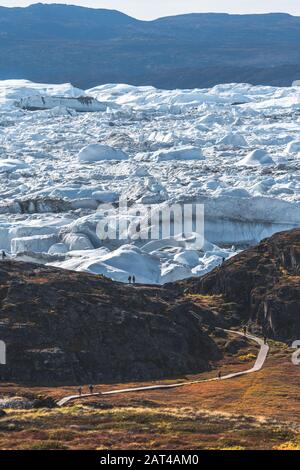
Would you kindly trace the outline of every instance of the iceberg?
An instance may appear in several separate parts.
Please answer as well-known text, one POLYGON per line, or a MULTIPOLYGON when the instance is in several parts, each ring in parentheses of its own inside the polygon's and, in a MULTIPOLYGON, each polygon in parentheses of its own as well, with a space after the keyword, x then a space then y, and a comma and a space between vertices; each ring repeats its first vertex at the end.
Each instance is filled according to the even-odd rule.
POLYGON ((78 158, 80 162, 87 163, 92 163, 97 162, 103 160, 128 160, 128 155, 124 152, 122 150, 116 149, 107 145, 97 144, 90 144, 82 149, 79 153, 78 158))
POLYGON ((193 276, 202 276, 239 251, 279 231, 300 227, 299 93, 295 87, 276 88, 246 84, 221 84, 212 88, 188 90, 161 90, 154 87, 122 84, 104 84, 85 91, 68 84, 41 84, 23 80, 3 80, 0 84, 0 246, 15 258, 104 275, 121 282, 128 282, 129 275, 135 275, 137 282, 153 284, 169 282, 193 276), (150 218, 148 229, 140 232, 143 211, 153 208, 156 215, 163 207, 204 204, 204 244, 200 249, 195 236, 156 239, 150 218), (114 228, 119 218, 127 226, 120 231, 121 237, 102 239, 97 227, 114 228), (128 212, 122 210, 121 199, 127 200, 128 212))
POLYGON ((265 151, 260 149, 256 149, 244 158, 238 162, 237 161, 237 166, 253 166, 266 165, 270 165, 275 164, 273 160, 265 151))

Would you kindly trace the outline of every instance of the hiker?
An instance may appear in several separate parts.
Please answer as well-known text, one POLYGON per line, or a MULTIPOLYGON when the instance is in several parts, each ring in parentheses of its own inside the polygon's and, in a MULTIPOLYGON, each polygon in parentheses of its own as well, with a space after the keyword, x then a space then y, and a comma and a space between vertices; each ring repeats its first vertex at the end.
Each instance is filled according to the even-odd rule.
POLYGON ((2 256, 2 260, 5 260, 7 256, 5 251, 3 249, 1 255, 2 256))
POLYGON ((222 374, 220 370, 218 373, 218 379, 220 380, 222 378, 222 374))
POLYGON ((224 256, 222 259, 222 263, 223 263, 227 260, 226 259, 224 256))
POLYGON ((248 335, 247 334, 247 327, 245 326, 244 325, 243 330, 244 336, 248 335))
POLYGON ((267 336, 264 336, 264 344, 267 344, 267 336))
POLYGON ((134 285, 136 281, 136 280, 134 275, 133 274, 132 281, 134 285))
POLYGON ((90 394, 93 394, 94 388, 94 386, 93 385, 89 385, 89 390, 90 394))
POLYGON ((82 389, 81 385, 78 389, 78 395, 81 396, 82 394, 82 389))
POLYGON ((130 285, 132 281, 132 277, 130 276, 129 275, 128 280, 128 281, 130 285))

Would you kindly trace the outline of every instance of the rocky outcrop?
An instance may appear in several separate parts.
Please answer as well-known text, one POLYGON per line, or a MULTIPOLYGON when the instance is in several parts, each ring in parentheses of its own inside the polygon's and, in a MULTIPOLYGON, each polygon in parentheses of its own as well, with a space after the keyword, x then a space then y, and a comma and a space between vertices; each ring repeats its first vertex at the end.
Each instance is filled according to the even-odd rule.
MULTIPOLYGON (((4 381, 44 385, 98 383, 156 379, 208 370, 213 361, 221 358, 221 351, 209 335, 215 326, 230 327, 248 323, 255 330, 274 338, 287 341, 300 338, 300 229, 275 235, 256 246, 227 261, 221 266, 202 278, 195 278, 161 287, 124 285, 96 276, 14 261, 0 262, 0 339, 7 344, 7 365, 0 365, 0 379, 4 381)), ((240 344, 227 342, 224 350, 234 354, 240 344)))
MULTIPOLYGON (((288 340, 300 338, 300 229, 279 233, 263 241, 255 247, 247 250, 227 261, 221 266, 202 278, 191 280, 181 283, 181 287, 185 292, 209 295, 222 295, 224 303, 232 302, 235 312, 238 312, 240 322, 247 322, 260 329, 267 335, 277 339, 288 340)), ((229 322, 234 319, 229 314, 229 322)))
POLYGON ((199 372, 209 369, 211 361, 220 357, 220 353, 216 345, 199 325, 198 320, 189 313, 191 306, 182 300, 174 301, 172 292, 154 287, 136 287, 115 283, 105 278, 26 263, 7 261, 0 263, 0 339, 7 343, 7 364, 0 366, 1 381, 46 385, 98 383, 102 382, 155 379, 182 374, 199 372))

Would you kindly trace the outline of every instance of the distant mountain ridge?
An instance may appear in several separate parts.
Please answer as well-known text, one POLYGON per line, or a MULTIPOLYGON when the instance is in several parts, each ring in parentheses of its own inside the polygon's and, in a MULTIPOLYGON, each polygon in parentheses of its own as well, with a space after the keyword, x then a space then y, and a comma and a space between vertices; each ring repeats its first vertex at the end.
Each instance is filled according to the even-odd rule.
POLYGON ((270 84, 280 86, 287 86, 300 77, 300 17, 279 13, 259 15, 192 14, 161 18, 153 21, 141 21, 114 10, 96 9, 58 4, 36 4, 26 8, 10 8, 0 7, 0 79, 15 78, 26 78, 34 81, 51 82, 70 82, 82 88, 88 88, 102 83, 119 82, 141 85, 153 85, 160 88, 183 88, 206 87, 225 82, 247 82, 255 84, 270 84))
POLYGON ((36 40, 43 39, 62 39, 66 40, 71 39, 75 40, 82 39, 86 40, 91 39, 104 39, 119 36, 120 31, 120 27, 125 28, 140 22, 120 12, 114 10, 96 9, 59 4, 36 4, 26 8, 10 8, 0 7, 0 23, 1 33, 5 32, 6 39, 20 38, 36 40))

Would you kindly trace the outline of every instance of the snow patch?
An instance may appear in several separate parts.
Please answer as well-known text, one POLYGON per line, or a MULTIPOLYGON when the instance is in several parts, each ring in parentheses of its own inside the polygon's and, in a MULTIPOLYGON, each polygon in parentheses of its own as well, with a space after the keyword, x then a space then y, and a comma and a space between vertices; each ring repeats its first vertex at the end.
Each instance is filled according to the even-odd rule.
POLYGON ((115 160, 119 161, 128 159, 128 155, 124 152, 122 150, 116 149, 107 145, 97 144, 90 144, 82 149, 79 153, 78 158, 81 163, 92 163, 104 160, 115 160))
POLYGON ((205 158, 202 153, 201 149, 191 146, 187 146, 185 147, 177 148, 169 150, 157 151, 154 155, 154 159, 158 162, 170 161, 175 160, 204 160, 205 158))
POLYGON ((21 161, 13 159, 0 159, 0 173, 9 173, 14 172, 20 170, 26 170, 30 168, 31 167, 27 164, 21 161))
POLYGON ((250 166, 269 165, 273 165, 274 163, 273 159, 263 150, 259 149, 256 149, 244 158, 238 162, 237 161, 237 166, 250 166))

